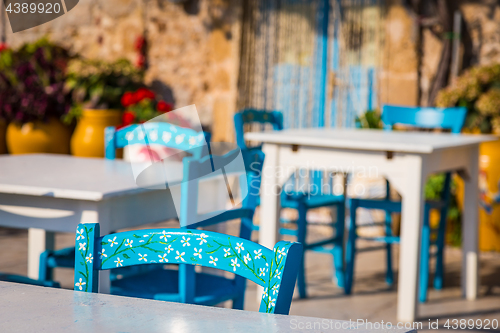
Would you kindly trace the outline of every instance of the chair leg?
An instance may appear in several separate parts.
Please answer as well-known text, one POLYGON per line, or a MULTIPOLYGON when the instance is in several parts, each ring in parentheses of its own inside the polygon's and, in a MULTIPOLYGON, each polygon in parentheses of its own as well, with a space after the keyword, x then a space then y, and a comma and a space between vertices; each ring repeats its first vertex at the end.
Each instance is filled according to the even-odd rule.
POLYGON ((446 205, 440 209, 440 220, 438 228, 438 236, 436 244, 437 248, 436 259, 436 266, 434 280, 434 288, 438 290, 442 289, 444 280, 444 260, 445 242, 447 219, 448 211, 450 200, 450 191, 452 173, 447 173, 445 177, 444 187, 443 185, 444 191, 442 197, 446 205))
POLYGON ((48 250, 43 252, 40 256, 39 265, 39 275, 38 279, 43 281, 47 281, 52 280, 53 274, 53 270, 52 268, 48 266, 48 258, 51 253, 52 252, 48 250))
POLYGON ((335 229, 336 235, 337 240, 332 250, 333 258, 333 263, 335 271, 336 283, 339 288, 345 288, 345 281, 344 258, 344 241, 345 219, 345 205, 346 204, 342 203, 337 206, 337 220, 335 225, 335 229))
POLYGON ((188 304, 194 304, 195 297, 196 283, 196 278, 195 273, 194 266, 185 264, 180 264, 178 269, 179 279, 178 284, 179 282, 179 288, 180 302, 188 304))
POLYGON ((241 310, 245 309, 244 308, 244 297, 239 297, 233 300, 232 309, 241 310))
POLYGON ((345 294, 351 294, 354 280, 354 276, 356 249, 356 237, 357 239, 356 230, 356 218, 357 200, 352 199, 350 203, 350 213, 348 237, 346 251, 346 260, 345 283, 345 294))
MULTIPOLYGON (((393 267, 392 260, 392 244, 387 242, 386 247, 386 283, 390 286, 392 286, 394 279, 393 267)), ((392 227, 392 221, 391 212, 386 210, 385 215, 385 228, 386 236, 390 237, 390 236, 394 235, 392 233, 391 225, 392 227)))
MULTIPOLYGON (((307 213, 307 209, 303 204, 299 204, 298 208, 297 231, 297 241, 304 245, 306 244, 307 230, 307 222, 306 217, 307 213)), ((306 286, 305 257, 305 249, 302 253, 301 263, 299 267, 297 283, 298 287, 299 295, 300 298, 306 298, 307 296, 306 286)))
POLYGON ((440 220, 438 230, 438 236, 436 244, 437 248, 436 257, 436 264, 434 280, 434 288, 437 290, 441 290, 443 286, 444 274, 444 261, 445 239, 446 235, 447 213, 447 207, 441 209, 440 215, 440 220))
POLYGON ((430 246, 430 237, 431 231, 429 219, 430 219, 430 210, 427 205, 424 210, 424 216, 422 234, 421 247, 420 270, 420 279, 419 300, 423 303, 427 301, 429 278, 429 268, 430 246))
POLYGON ((239 276, 235 276, 235 285, 238 291, 238 295, 234 300, 233 298, 232 307, 233 309, 242 310, 244 309, 245 292, 246 288, 246 279, 243 277, 239 276))

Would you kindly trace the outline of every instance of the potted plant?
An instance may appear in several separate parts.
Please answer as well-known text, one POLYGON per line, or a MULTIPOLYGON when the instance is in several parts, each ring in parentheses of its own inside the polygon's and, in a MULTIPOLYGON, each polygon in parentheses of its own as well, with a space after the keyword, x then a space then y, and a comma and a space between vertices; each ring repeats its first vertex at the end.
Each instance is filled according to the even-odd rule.
MULTIPOLYGON (((470 69, 457 78, 456 82, 440 91, 437 97, 436 104, 440 107, 465 106, 469 109, 464 128, 465 133, 480 133, 500 135, 500 63, 486 66, 479 66, 470 69)), ((480 201, 482 209, 480 209, 479 242, 480 249, 484 251, 500 251, 500 209, 496 200, 499 189, 497 185, 500 179, 500 140, 481 144, 480 149, 480 201)), ((463 206, 463 195, 464 187, 460 178, 457 182, 457 199, 460 207, 463 206)))
MULTIPOLYGON (((173 110, 173 105, 162 100, 157 101, 154 92, 145 88, 141 88, 134 92, 128 92, 123 95, 121 101, 122 105, 126 110, 123 114, 122 123, 118 128, 145 122, 163 114, 166 114, 162 121, 167 121, 172 124, 182 127, 189 127, 190 123, 179 117, 174 113, 167 113, 173 110)), ((156 162, 169 155, 173 155, 172 149, 153 143, 147 146, 135 145, 128 146, 124 151, 124 159, 131 161, 138 162, 149 161, 152 157, 156 162)))
POLYGON ((65 120, 70 122, 77 118, 77 125, 71 141, 71 151, 74 156, 97 157, 104 157, 104 129, 108 126, 119 126, 122 116, 123 108, 121 104, 121 97, 125 92, 135 90, 142 86, 143 76, 143 71, 136 68, 128 61, 123 59, 110 63, 95 60, 75 59, 70 62, 66 84, 66 88, 71 91, 74 104, 65 120))
POLYGON ((69 153, 69 147, 70 129, 61 123, 60 118, 69 111, 71 104, 71 97, 64 87, 66 69, 69 58, 68 52, 64 49, 51 43, 46 39, 42 39, 34 43, 23 45, 20 49, 14 50, 4 47, 0 53, 0 117, 9 122, 7 129, 7 143, 8 149, 12 154, 33 153, 69 153))
MULTIPOLYGON (((7 125, 5 120, 1 116, 0 119, 0 154, 4 154, 7 153, 6 140, 6 129, 7 125)), ((0 61, 1 63, 2 52, 8 50, 8 47, 6 43, 0 43, 0 61)))

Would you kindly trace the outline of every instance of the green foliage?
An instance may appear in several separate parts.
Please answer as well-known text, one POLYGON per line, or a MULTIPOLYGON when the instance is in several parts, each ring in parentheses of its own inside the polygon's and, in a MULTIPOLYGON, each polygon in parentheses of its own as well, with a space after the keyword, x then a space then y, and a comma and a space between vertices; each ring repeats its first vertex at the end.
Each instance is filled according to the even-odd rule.
POLYGON ((69 122, 74 118, 80 116, 82 108, 99 109, 114 109, 123 110, 120 100, 123 94, 128 91, 136 90, 142 86, 144 72, 136 68, 127 60, 123 59, 110 63, 96 60, 80 59, 75 59, 69 64, 66 82, 66 88, 71 92, 73 100, 73 106, 68 116, 64 121, 69 122))
POLYGON ((357 128, 381 129, 383 128, 381 117, 379 110, 369 110, 364 113, 358 117, 356 117, 355 122, 357 128))
MULTIPOLYGON (((448 243, 454 246, 460 246, 461 242, 461 214, 457 203, 456 194, 456 181, 451 181, 451 194, 447 217, 448 229, 448 243)), ((440 173, 442 174, 431 175, 426 184, 424 190, 426 200, 438 200, 441 198, 441 194, 444 188, 445 178, 445 173, 440 173)))
POLYGON ((443 189, 445 180, 445 174, 438 174, 436 175, 431 175, 426 183, 424 191, 426 200, 439 200, 441 197, 441 193, 443 189))
POLYGON ((135 121, 141 123, 139 122, 144 122, 154 118, 155 117, 161 115, 162 113, 157 111, 156 105, 155 101, 149 99, 145 99, 137 103, 128 107, 128 110, 132 111, 135 115, 135 121))
POLYGON ((468 108, 468 113, 464 128, 470 132, 493 133, 500 134, 500 64, 493 64, 493 65, 473 67, 460 76, 454 84, 445 88, 439 92, 436 101, 436 105, 440 107, 444 107, 463 106, 468 108))

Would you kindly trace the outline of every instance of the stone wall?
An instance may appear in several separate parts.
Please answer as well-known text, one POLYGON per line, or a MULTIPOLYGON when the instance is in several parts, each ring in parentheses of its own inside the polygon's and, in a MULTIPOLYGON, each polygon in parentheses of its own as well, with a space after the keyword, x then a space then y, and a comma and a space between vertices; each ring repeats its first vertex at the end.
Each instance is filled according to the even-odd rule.
MULTIPOLYGON (((38 27, 14 34, 7 28, 7 42, 14 47, 28 41, 33 41, 45 35, 54 41, 85 57, 109 60, 125 57, 135 62, 138 56, 134 48, 134 43, 147 27, 149 47, 149 68, 145 79, 166 99, 174 102, 177 107, 196 103, 203 124, 211 126, 216 140, 233 140, 232 125, 232 116, 236 109, 237 87, 239 60, 242 0, 80 0, 79 4, 66 15, 38 27)), ((380 103, 415 105, 419 102, 419 83, 421 92, 421 100, 424 104, 438 63, 441 49, 441 42, 428 31, 424 31, 420 83, 418 79, 417 29, 414 16, 403 6, 401 0, 387 0, 387 11, 385 15, 385 35, 379 80, 380 103)), ((500 61, 500 8, 497 1, 487 0, 460 0, 466 21, 472 36, 477 63, 483 64, 500 61)))
POLYGON ((124 57, 136 63, 138 54, 134 47, 135 40, 147 29, 149 67, 146 74, 146 81, 154 87, 166 99, 174 102, 176 107, 196 104, 202 123, 213 128, 215 140, 232 140, 232 115, 235 111, 237 78, 239 62, 239 44, 241 5, 240 0, 189 0, 185 1, 163 0, 80 0, 79 4, 65 15, 55 20, 34 28, 14 34, 7 27, 7 43, 14 47, 47 35, 52 41, 66 46, 73 52, 89 58, 112 60, 124 57))
POLYGON ((416 105, 417 101, 418 92, 417 75, 417 69, 416 38, 414 22, 413 18, 410 14, 403 6, 399 0, 388 0, 388 4, 385 19, 385 33, 384 46, 382 58, 382 70, 379 78, 380 82, 380 104, 416 105))
MULTIPOLYGON (((497 0, 459 0, 461 9, 466 25, 471 36, 473 45, 473 65, 482 65, 500 62, 500 7, 497 0)), ((422 104, 426 105, 429 90, 439 62, 442 44, 438 38, 428 31, 424 31, 423 45, 422 76, 420 84, 422 93, 421 100, 422 104)))

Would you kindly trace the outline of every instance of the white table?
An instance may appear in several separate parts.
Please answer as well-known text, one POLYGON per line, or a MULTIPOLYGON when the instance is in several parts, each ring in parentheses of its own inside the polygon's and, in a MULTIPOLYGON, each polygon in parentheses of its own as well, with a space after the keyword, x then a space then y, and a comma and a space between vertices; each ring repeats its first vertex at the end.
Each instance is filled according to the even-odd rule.
MULTIPOLYGON (((96 158, 79 158, 66 155, 34 154, 32 155, 8 155, 0 156, 0 226, 29 229, 28 256, 28 276, 37 279, 39 270, 39 257, 42 252, 53 247, 53 232, 74 232, 78 223, 100 223, 101 234, 106 234, 119 229, 133 227, 177 218, 176 210, 169 190, 147 190, 136 185, 130 164, 121 160, 108 160, 96 158)), ((199 210, 203 210, 207 207, 221 205, 214 202, 220 199, 215 195, 205 197, 199 210)), ((100 291, 105 292, 109 289, 108 271, 102 271, 101 276, 100 291)), ((219 189, 212 183, 206 181, 199 190, 214 193, 219 189)), ((172 173, 182 177, 182 162, 172 163, 172 173)))
POLYGON ((298 332, 302 328, 308 332, 330 331, 345 332, 373 333, 386 332, 402 333, 412 331, 401 329, 366 329, 364 325, 354 326, 349 330, 341 327, 349 327, 349 322, 315 318, 266 314, 254 312, 167 302, 89 293, 0 282, 0 328, 2 332, 50 332, 54 333, 65 332, 173 332, 177 333, 190 332, 298 332), (316 329, 304 329, 310 326, 316 329))
POLYGON ((337 129, 300 129, 275 132, 247 133, 244 137, 249 140, 264 142, 263 150, 266 154, 261 189, 261 218, 260 239, 262 244, 269 247, 278 240, 279 192, 282 184, 296 168, 319 168, 326 170, 350 173, 366 171, 367 174, 382 176, 388 179, 392 186, 403 196, 398 295, 398 321, 412 321, 416 318, 420 244, 424 195, 423 188, 429 174, 446 171, 459 171, 465 181, 465 191, 462 234, 464 235, 463 248, 462 286, 464 295, 471 300, 477 298, 478 274, 478 153, 480 142, 495 140, 493 136, 463 135, 455 135, 443 133, 413 132, 392 132, 372 130, 337 129))

